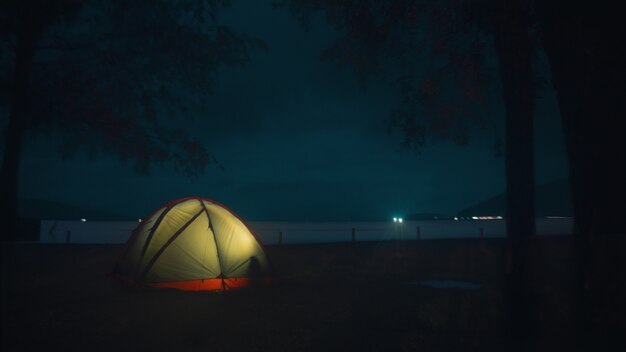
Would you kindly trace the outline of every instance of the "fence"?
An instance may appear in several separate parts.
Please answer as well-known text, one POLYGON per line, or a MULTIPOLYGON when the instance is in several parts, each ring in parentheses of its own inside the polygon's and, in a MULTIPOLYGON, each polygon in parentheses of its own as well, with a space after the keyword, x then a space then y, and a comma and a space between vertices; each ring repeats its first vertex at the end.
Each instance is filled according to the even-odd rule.
MULTIPOLYGON (((506 234, 506 225, 505 220, 434 220, 432 221, 410 221, 401 223, 385 222, 337 222, 317 223, 295 222, 254 222, 248 223, 264 244, 303 244, 308 243, 351 242, 391 240, 407 240, 459 238, 504 238, 506 234)), ((537 235, 558 235, 571 234, 573 223, 571 218, 536 218, 537 235)))
MULTIPOLYGON (((385 222, 249 222, 248 224, 264 244, 293 244, 373 241, 460 238, 492 238, 505 237, 505 220, 434 220, 432 221, 407 221, 403 223, 385 222)), ((106 244, 118 244, 125 243, 133 229, 137 226, 138 222, 102 222, 60 221, 46 220, 41 222, 40 233, 40 243, 106 244)), ((572 233, 572 218, 537 218, 536 223, 537 235, 559 235, 572 233)))

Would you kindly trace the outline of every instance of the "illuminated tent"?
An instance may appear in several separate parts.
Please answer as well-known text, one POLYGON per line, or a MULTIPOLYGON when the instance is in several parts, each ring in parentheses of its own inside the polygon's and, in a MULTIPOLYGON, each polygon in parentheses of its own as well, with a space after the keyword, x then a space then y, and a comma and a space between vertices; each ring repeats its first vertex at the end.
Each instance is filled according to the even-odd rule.
POLYGON ((198 197, 190 197, 175 200, 157 209, 150 215, 134 230, 127 243, 124 253, 116 265, 114 275, 124 281, 140 285, 163 288, 175 288, 185 290, 225 290, 257 284, 269 283, 271 279, 271 267, 262 246, 255 236, 239 217, 222 205, 211 200, 198 197))

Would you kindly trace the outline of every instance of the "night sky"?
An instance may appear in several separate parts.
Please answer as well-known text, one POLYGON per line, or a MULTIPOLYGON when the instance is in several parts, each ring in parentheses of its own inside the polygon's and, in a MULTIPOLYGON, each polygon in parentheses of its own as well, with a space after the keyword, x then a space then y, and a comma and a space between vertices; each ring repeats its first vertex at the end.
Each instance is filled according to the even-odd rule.
MULTIPOLYGON (((55 136, 32 138, 28 141, 22 163, 20 197, 57 201, 67 204, 112 210, 130 218, 142 217, 155 208, 171 199, 192 195, 212 198, 227 205, 249 220, 307 220, 320 221, 388 219, 392 216, 419 213, 453 213, 504 191, 504 159, 494 157, 494 129, 472 131, 469 145, 464 147, 441 141, 429 145, 420 154, 400 148, 400 134, 387 133, 387 115, 398 103, 398 94, 384 76, 373 77, 362 86, 348 67, 338 68, 334 63, 320 60, 320 51, 332 44, 337 35, 320 17, 305 30, 286 9, 273 9, 269 2, 235 1, 232 8, 220 12, 221 23, 264 39, 269 47, 269 51, 255 50, 251 63, 243 67, 227 67, 221 69, 205 111, 195 111, 194 116, 172 122, 180 126, 187 126, 196 136, 201 137, 223 167, 209 165, 205 173, 195 180, 180 175, 167 165, 154 167, 148 177, 136 174, 130 165, 122 165, 114 155, 91 162, 80 155, 62 162, 57 152, 55 136)), ((549 83, 536 101, 536 183, 540 184, 566 177, 567 165, 557 106, 549 83)), ((501 125, 505 117, 500 96, 495 92, 488 100, 488 108, 484 113, 501 125)), ((542 62, 543 54, 537 53, 537 62, 542 62)))

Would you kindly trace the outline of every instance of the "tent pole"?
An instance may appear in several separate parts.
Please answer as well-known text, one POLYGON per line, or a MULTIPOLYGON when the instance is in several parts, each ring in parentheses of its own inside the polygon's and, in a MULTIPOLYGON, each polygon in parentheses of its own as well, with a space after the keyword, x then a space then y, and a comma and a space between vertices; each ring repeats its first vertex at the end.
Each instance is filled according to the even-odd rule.
POLYGON ((217 238, 210 215, 206 206, 200 198, 199 201, 201 204, 207 216, 209 224, 209 229, 210 229, 213 236, 216 248, 216 252, 219 265, 220 269, 220 274, 222 287, 222 291, 226 289, 224 279, 224 272, 220 253, 220 249, 218 243, 217 238))

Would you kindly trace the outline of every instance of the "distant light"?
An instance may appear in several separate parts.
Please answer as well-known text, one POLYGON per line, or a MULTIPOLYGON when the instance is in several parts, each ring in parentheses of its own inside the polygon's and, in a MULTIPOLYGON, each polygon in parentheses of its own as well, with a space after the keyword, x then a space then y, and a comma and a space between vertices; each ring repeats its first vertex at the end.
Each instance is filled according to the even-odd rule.
POLYGON ((494 220, 502 217, 492 216, 479 216, 477 217, 473 217, 473 219, 486 220, 494 220))
POLYGON ((397 222, 398 220, 398 219, 394 217, 393 220, 393 222, 397 222))
POLYGON ((399 223, 402 223, 403 221, 402 217, 401 219, 400 217, 398 220, 399 223))
POLYGON ((84 222, 86 222, 88 220, 84 218, 80 218, 82 219, 79 221, 84 222))
POLYGON ((478 217, 476 216, 472 216, 472 219, 477 220, 478 220, 478 217))
POLYGON ((496 216, 496 219, 503 219, 503 217, 501 216, 496 216))
POLYGON ((142 219, 138 219, 138 222, 141 223, 142 221, 142 219))
POLYGON ((454 220, 459 220, 459 218, 458 217, 454 217, 454 220))

